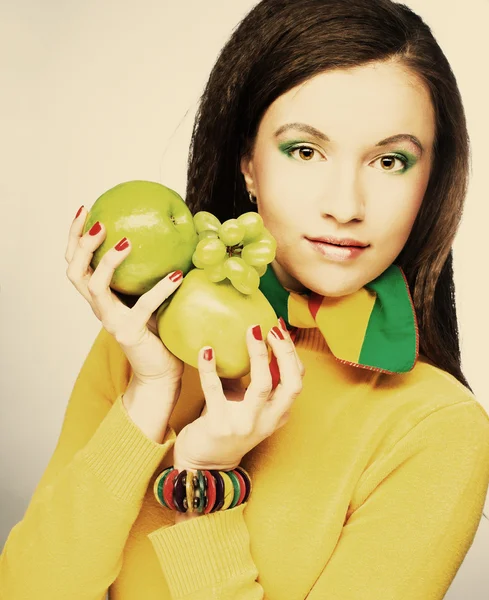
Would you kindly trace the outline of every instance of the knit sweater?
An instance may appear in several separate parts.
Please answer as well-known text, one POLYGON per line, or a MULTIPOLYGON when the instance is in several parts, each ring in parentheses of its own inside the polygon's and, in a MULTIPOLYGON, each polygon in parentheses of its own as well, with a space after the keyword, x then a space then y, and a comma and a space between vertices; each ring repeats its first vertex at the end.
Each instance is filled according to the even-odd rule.
POLYGON ((241 463, 253 480, 253 491, 245 504, 175 524, 173 512, 158 503, 153 492, 154 481, 164 468, 173 464, 173 445, 179 430, 199 416, 205 404, 197 369, 185 365, 181 393, 162 444, 150 440, 130 418, 121 400, 132 376, 129 362, 113 337, 101 328, 77 378, 67 407, 57 446, 22 519, 12 528, 0 557, 0 596, 2 600, 103 600, 108 589, 111 600, 229 599, 310 600, 442 600, 471 545, 479 523, 489 482, 489 415, 465 386, 421 356, 409 373, 391 375, 345 365, 335 360, 318 329, 301 329, 295 343, 306 370, 302 391, 293 404, 288 422, 245 455, 241 463))

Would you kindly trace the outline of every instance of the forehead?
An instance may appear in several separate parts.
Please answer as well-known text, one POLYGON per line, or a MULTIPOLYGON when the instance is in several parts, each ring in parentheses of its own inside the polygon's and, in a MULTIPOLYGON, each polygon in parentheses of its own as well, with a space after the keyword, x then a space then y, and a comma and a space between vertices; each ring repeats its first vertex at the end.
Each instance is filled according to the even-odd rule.
POLYGON ((291 122, 302 122, 312 125, 327 134, 334 145, 335 141, 370 144, 395 133, 410 133, 418 136, 428 146, 434 136, 434 112, 428 89, 416 75, 397 63, 375 63, 348 69, 335 69, 315 76, 288 91, 276 99, 267 110, 260 125, 262 133, 270 134, 283 124, 291 122))

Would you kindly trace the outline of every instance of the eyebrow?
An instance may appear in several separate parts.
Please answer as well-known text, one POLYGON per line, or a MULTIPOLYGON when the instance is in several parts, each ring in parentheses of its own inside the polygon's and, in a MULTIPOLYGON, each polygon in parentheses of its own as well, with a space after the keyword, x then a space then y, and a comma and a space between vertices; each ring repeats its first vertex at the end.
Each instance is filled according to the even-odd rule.
MULTIPOLYGON (((289 123, 280 127, 275 132, 275 137, 279 136, 287 130, 292 129, 304 132, 316 137, 326 142, 330 141, 329 137, 314 127, 303 123, 289 123)), ((408 141, 417 146, 421 154, 423 153, 424 149, 419 139, 415 136, 411 134, 398 134, 391 136, 384 139, 375 144, 376 147, 384 146, 393 143, 404 141, 408 141)))

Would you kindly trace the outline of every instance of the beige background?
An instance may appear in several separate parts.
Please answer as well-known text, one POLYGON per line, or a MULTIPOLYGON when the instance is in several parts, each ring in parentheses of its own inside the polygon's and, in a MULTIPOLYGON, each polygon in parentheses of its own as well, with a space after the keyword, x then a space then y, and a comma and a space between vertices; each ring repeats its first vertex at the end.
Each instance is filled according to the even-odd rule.
MULTIPOLYGON (((218 53, 235 25, 255 3, 248 0, 189 0, 177 3, 163 0, 105 1, 20 0, 0 3, 0 196, 2 223, 0 234, 0 464, 0 542, 2 548, 11 528, 22 518, 32 493, 54 449, 72 386, 100 325, 85 300, 66 278, 64 254, 69 226, 80 204, 89 208, 101 193, 124 180, 143 179, 162 182, 184 195, 187 151, 197 101, 218 53)), ((489 0, 413 0, 407 3, 428 22, 452 65, 464 99, 473 147, 473 173, 464 219, 454 246, 457 294, 464 371, 480 402, 489 413, 487 373, 487 290, 488 157, 487 153, 489 92, 487 83, 489 0)), ((489 596, 489 570, 483 564, 483 554, 489 555, 489 522, 483 519, 473 544, 446 598, 480 600, 489 596)))

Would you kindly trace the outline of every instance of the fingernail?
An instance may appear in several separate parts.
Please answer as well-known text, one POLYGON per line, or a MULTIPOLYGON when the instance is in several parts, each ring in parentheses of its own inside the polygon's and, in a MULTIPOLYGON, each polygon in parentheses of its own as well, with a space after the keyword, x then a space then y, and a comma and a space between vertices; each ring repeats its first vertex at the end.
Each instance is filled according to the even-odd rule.
POLYGON ((183 277, 183 273, 181 270, 177 270, 169 276, 169 279, 174 282, 177 281, 183 277))
POLYGON ((78 210, 75 216, 75 221, 81 213, 84 206, 83 204, 78 210))
POLYGON ((283 318, 281 317, 279 317, 278 322, 279 320, 280 325, 284 331, 287 331, 287 327, 285 322, 283 318))
POLYGON ((206 361, 211 361, 213 357, 213 352, 211 348, 207 348, 209 349, 205 349, 203 356, 206 361))
POLYGON ((263 340, 262 333, 260 325, 257 325, 252 328, 252 333, 255 339, 261 341, 263 340))
POLYGON ((89 234, 93 236, 94 235, 98 234, 101 230, 101 226, 98 220, 92 227, 89 231, 89 234))
POLYGON ((115 247, 115 248, 117 251, 121 251, 125 249, 129 246, 129 243, 126 237, 125 237, 121 239, 115 247))
POLYGON ((277 338, 283 341, 284 337, 282 333, 278 327, 274 326, 271 330, 272 334, 277 338))

